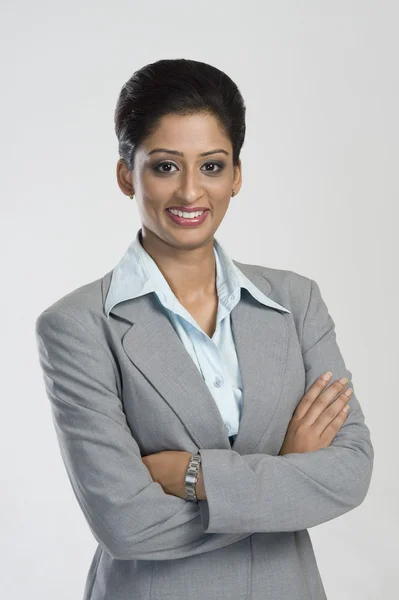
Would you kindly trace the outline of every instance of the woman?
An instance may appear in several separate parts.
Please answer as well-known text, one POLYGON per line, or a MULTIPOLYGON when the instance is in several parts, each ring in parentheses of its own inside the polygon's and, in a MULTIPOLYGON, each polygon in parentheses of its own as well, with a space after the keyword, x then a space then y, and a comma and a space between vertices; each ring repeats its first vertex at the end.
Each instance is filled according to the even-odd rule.
POLYGON ((206 63, 183 59, 158 61, 137 71, 121 90, 114 118, 121 157, 117 165, 117 180, 122 193, 136 199, 142 226, 117 266, 101 278, 76 289, 44 310, 35 322, 39 354, 62 456, 75 494, 98 545, 89 570, 84 600, 239 600, 320 600, 326 598, 307 529, 346 513, 362 503, 370 485, 374 455, 368 428, 337 343, 333 322, 316 282, 295 272, 232 261, 214 237, 232 198, 240 191, 242 166, 239 157, 245 134, 245 108, 239 89, 227 75, 206 63))

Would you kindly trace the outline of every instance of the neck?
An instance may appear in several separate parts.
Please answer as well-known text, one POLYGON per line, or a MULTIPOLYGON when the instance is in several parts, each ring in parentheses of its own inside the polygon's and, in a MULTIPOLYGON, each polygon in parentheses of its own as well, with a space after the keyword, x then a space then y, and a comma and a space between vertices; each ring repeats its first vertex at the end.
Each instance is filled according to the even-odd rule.
POLYGON ((185 247, 177 248, 168 244, 151 232, 142 227, 140 237, 141 244, 157 265, 168 283, 173 293, 180 302, 197 302, 216 295, 216 264, 213 247, 214 239, 207 240, 202 246, 189 248, 185 247))

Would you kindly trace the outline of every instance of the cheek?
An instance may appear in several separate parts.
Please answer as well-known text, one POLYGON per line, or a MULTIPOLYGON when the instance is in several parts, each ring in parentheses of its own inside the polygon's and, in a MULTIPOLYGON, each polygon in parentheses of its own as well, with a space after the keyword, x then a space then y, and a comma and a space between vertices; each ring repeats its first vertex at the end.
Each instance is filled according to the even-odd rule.
POLYGON ((166 182, 153 176, 144 173, 140 179, 138 192, 137 195, 137 201, 141 204, 142 208, 145 212, 153 212, 158 210, 160 206, 169 200, 170 196, 170 185, 168 186, 166 182))
POLYGON ((151 196, 162 191, 165 187, 165 183, 161 178, 157 177, 152 173, 148 170, 143 172, 140 181, 142 190, 144 195, 151 196))
POLYGON ((142 196, 145 200, 147 202, 156 208, 157 205, 160 205, 170 201, 171 196, 176 192, 176 182, 172 182, 172 180, 160 179, 153 177, 148 177, 143 186, 142 191, 142 196))
POLYGON ((162 211, 162 207, 164 203, 158 199, 153 197, 146 194, 138 204, 139 213, 140 213, 142 217, 147 217, 152 220, 158 220, 160 211, 162 211))
POLYGON ((220 178, 213 180, 205 185, 204 183, 204 188, 208 192, 210 196, 219 201, 224 205, 230 198, 233 185, 227 177, 220 177, 220 178))

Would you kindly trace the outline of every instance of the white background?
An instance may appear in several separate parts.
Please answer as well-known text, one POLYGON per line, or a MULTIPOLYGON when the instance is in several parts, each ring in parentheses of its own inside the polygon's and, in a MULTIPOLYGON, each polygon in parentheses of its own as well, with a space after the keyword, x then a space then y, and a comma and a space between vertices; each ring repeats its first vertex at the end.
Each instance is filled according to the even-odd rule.
POLYGON ((395 377, 398 360, 398 246, 394 237, 398 215, 398 103, 399 7, 395 1, 284 1, 152 2, 105 1, 32 2, 15 0, 1 3, 1 179, 1 405, 0 580, 4 599, 68 600, 81 598, 87 573, 96 544, 74 496, 61 459, 38 361, 33 322, 43 309, 68 292, 103 275, 115 266, 140 227, 136 205, 121 193, 116 181, 117 141, 113 128, 113 113, 121 87, 136 69, 162 58, 189 58, 208 62, 225 71, 237 83, 247 106, 247 136, 242 153, 243 183, 216 235, 232 258, 244 262, 297 271, 317 281, 336 325, 337 338, 369 426, 375 451, 374 473, 368 495, 361 506, 341 517, 310 530, 328 600, 390 600, 398 597, 397 582, 399 480, 397 439, 399 399, 395 377))

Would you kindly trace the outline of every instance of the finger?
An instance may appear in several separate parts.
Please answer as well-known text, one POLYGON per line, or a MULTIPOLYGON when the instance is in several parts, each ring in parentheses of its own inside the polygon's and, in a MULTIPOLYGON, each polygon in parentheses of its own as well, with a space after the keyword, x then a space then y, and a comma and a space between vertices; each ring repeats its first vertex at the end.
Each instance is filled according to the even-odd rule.
POLYGON ((309 388, 305 394, 302 398, 295 410, 293 416, 298 419, 302 419, 308 411, 321 392, 325 389, 332 376, 332 372, 328 371, 320 376, 316 380, 309 388))
POLYGON ((349 409, 346 413, 344 409, 341 410, 332 422, 325 428, 320 437, 322 443, 326 443, 331 444, 331 443, 349 415, 350 411, 350 408, 348 405, 344 407, 349 409))
POLYGON ((351 398, 353 392, 352 388, 349 387, 337 397, 318 417, 313 424, 314 431, 320 436, 321 436, 324 430, 341 414, 343 409, 349 402, 351 398))
MULTIPOLYGON (((344 377, 336 381, 326 388, 313 403, 305 417, 307 424, 313 424, 325 410, 334 404, 336 397, 344 391, 344 389, 348 382, 348 378, 344 377)), ((334 408, 327 413, 332 417, 334 417, 336 413, 334 408)))

